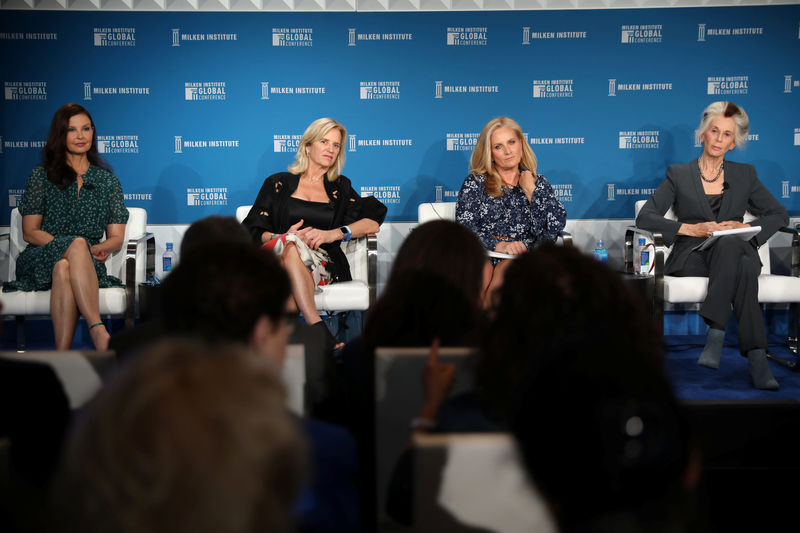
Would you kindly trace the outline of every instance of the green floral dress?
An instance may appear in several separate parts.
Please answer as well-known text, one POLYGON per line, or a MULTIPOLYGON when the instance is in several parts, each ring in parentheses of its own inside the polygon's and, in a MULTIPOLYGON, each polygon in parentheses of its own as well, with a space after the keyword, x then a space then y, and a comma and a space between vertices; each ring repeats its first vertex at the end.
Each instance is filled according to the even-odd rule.
MULTIPOLYGON (((16 280, 3 284, 3 292, 19 290, 24 291, 50 290, 52 282, 52 271, 55 264, 63 255, 74 239, 78 237, 85 238, 89 246, 99 243, 108 224, 126 224, 129 214, 125 207, 121 185, 117 177, 112 173, 95 166, 90 166, 83 178, 84 184, 79 193, 76 181, 62 190, 48 180, 44 168, 38 165, 31 173, 19 208, 21 215, 43 215, 41 229, 54 236, 54 240, 42 246, 28 245, 18 256, 16 264, 16 280)), ((106 266, 93 259, 99 286, 103 288, 123 285, 118 278, 107 275, 106 266)))

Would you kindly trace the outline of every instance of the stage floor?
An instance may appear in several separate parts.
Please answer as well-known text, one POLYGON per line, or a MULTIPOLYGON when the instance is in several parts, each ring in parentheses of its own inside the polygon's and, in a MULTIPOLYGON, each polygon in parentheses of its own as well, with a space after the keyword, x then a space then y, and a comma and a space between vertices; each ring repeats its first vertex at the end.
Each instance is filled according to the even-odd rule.
MULTIPOLYGON (((700 366, 696 363, 705 341, 705 336, 665 336, 666 368, 679 399, 685 401, 728 400, 766 400, 792 399, 800 402, 800 373, 793 373, 790 369, 770 361, 770 367, 780 386, 779 391, 761 391, 751 386, 747 369, 747 360, 740 355, 735 337, 731 339, 727 337, 721 360, 720 368, 715 370, 700 366)), ((770 338, 769 352, 784 358, 795 359, 785 343, 785 338, 770 338)))

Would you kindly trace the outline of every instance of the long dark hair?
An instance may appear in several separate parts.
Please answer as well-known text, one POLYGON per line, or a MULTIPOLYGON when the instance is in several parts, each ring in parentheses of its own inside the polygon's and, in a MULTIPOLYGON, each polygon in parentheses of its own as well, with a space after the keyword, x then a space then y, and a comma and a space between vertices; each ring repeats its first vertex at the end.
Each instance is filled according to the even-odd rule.
POLYGON ((484 401, 505 419, 518 444, 523 461, 541 493, 553 506, 560 531, 673 531, 665 526, 691 519, 691 507, 685 508, 684 474, 690 461, 691 431, 665 372, 661 338, 641 299, 631 292, 619 275, 573 248, 546 244, 516 258, 506 272, 497 311, 481 350, 476 378, 484 401), (616 529, 609 520, 626 520, 616 529))
POLYGON ((405 272, 413 270, 424 270, 439 275, 464 291, 470 303, 476 307, 480 306, 483 270, 486 260, 486 252, 477 236, 467 228, 453 221, 445 220, 434 220, 421 225, 414 229, 403 242, 394 261, 387 285, 391 286, 394 278, 405 272))
POLYGON ((660 367, 663 361, 654 326, 641 302, 632 295, 616 273, 599 265, 591 258, 573 248, 545 244, 516 258, 506 272, 495 314, 484 339, 477 366, 476 381, 486 403, 502 417, 526 368, 536 366, 541 369, 560 361, 568 353, 591 353, 595 359, 602 360, 605 352, 629 354, 660 367))
POLYGON ((398 251, 384 292, 368 312, 364 328, 364 339, 370 348, 381 346, 414 346, 429 345, 434 338, 439 337, 443 345, 470 345, 477 341, 476 335, 483 327, 480 299, 483 271, 486 260, 486 252, 476 235, 468 229, 453 221, 438 220, 422 224, 411 232, 398 251))
POLYGON ((42 166, 45 168, 48 180, 58 187, 63 189, 77 179, 77 173, 67 164, 66 153, 66 138, 70 120, 74 115, 85 114, 89 119, 92 126, 92 139, 91 146, 86 156, 91 164, 110 171, 111 167, 99 155, 97 148, 97 135, 94 122, 89 112, 83 107, 75 103, 67 103, 57 110, 52 119, 47 141, 42 151, 42 166))

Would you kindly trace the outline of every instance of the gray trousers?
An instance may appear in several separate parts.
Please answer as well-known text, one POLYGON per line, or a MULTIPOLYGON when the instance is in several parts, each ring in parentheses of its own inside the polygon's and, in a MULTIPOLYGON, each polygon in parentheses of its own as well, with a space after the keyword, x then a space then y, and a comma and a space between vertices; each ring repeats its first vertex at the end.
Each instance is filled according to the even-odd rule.
POLYGON ((700 309, 700 315, 709 321, 720 324, 726 324, 730 316, 731 304, 739 326, 739 345, 742 355, 753 349, 767 349, 767 340, 762 310, 758 302, 758 279, 761 269, 761 264, 757 251, 751 242, 742 240, 735 236, 724 236, 719 239, 707 250, 692 252, 688 257, 684 267, 672 275, 679 276, 705 276, 709 278, 707 296, 700 309))

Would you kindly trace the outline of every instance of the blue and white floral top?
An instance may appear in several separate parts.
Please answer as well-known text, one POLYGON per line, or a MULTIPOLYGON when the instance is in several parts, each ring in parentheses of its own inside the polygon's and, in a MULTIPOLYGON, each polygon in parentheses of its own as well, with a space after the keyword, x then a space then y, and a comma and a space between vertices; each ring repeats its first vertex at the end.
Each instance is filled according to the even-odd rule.
POLYGON ((535 244, 546 241, 554 241, 566 224, 566 210, 556 196, 552 187, 543 175, 538 175, 530 203, 520 185, 509 188, 503 188, 504 193, 497 197, 492 197, 487 194, 485 188, 486 176, 479 174, 471 174, 465 179, 459 194, 456 209, 456 220, 477 234, 487 250, 494 250, 498 243, 504 241, 520 241, 530 250, 535 244))

